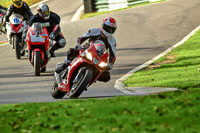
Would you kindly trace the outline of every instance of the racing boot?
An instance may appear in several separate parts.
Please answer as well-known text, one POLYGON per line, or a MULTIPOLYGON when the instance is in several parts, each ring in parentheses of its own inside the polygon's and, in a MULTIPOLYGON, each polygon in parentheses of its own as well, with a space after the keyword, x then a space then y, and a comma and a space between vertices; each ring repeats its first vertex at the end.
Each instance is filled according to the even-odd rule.
POLYGON ((54 75, 56 79, 56 81, 58 85, 59 88, 62 82, 61 75, 59 73, 55 72, 54 71, 54 75))
POLYGON ((60 47, 61 46, 57 43, 56 43, 51 47, 50 51, 51 57, 56 57, 54 51, 59 49, 60 47))
POLYGON ((52 57, 56 57, 54 51, 52 50, 50 50, 50 56, 52 57))
POLYGON ((14 49, 14 47, 12 43, 12 40, 11 35, 8 31, 7 34, 7 39, 10 46, 14 49))
POLYGON ((54 75, 56 79, 56 81, 58 85, 58 88, 62 82, 62 78, 63 78, 64 78, 67 73, 68 70, 67 69, 64 75, 62 76, 64 77, 61 77, 61 75, 65 68, 66 70, 67 68, 69 64, 67 63, 68 64, 64 63, 57 63, 56 69, 55 70, 54 75))

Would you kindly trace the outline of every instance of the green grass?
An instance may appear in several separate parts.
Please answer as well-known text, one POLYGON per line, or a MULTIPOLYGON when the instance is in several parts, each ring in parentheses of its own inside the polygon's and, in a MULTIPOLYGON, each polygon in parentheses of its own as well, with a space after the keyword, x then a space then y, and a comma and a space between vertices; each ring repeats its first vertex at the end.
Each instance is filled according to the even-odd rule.
POLYGON ((10 105, 0 105, 0 133, 10 133, 14 132, 19 133, 56 133, 105 133, 109 133, 113 132, 118 133, 153 133, 157 132, 162 133, 195 133, 199 132, 200 126, 199 122, 200 120, 200 116, 199 112, 200 102, 199 89, 193 89, 193 91, 182 91, 139 97, 119 97, 107 99, 98 99, 76 100, 70 100, 52 103, 34 103, 10 105))
POLYGON ((143 3, 130 6, 126 8, 119 9, 112 11, 102 12, 98 12, 86 13, 81 16, 81 19, 84 19, 96 16, 103 14, 109 13, 113 12, 127 9, 136 7, 141 6, 143 6, 149 4, 160 2, 167 1, 165 0, 158 0, 160 1, 152 2, 147 2, 143 3))
POLYGON ((144 69, 135 73, 135 74, 131 76, 124 82, 126 86, 138 86, 159 87, 175 87, 180 89, 199 88, 200 88, 200 83, 199 81, 200 77, 200 73, 198 70, 200 62, 200 54, 199 56, 200 51, 199 47, 200 41, 199 37, 200 35, 200 31, 198 31, 195 36, 192 37, 180 47, 179 47, 175 49, 170 53, 156 62, 155 64, 163 61, 167 61, 166 57, 171 56, 176 57, 173 59, 174 63, 169 63, 163 64, 159 67, 153 68, 155 69, 150 70, 147 68, 144 69))

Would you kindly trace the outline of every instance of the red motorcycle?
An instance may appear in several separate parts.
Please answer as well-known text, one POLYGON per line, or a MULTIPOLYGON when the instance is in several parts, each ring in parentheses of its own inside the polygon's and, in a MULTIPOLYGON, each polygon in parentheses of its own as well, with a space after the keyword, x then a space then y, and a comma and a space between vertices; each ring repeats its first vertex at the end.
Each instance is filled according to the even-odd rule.
POLYGON ((108 54, 108 53, 103 42, 99 40, 89 44, 89 46, 87 46, 87 48, 79 50, 78 52, 79 52, 78 56, 70 63, 67 69, 65 69, 61 75, 62 83, 61 82, 61 87, 58 87, 56 80, 52 88, 52 92, 51 93, 52 97, 57 98, 62 98, 66 94, 71 98, 75 98, 79 97, 84 90, 87 90, 88 87, 94 83, 105 70, 107 70, 108 54))
POLYGON ((30 62, 33 66, 35 70, 35 74, 36 76, 40 76, 40 72, 45 72, 46 70, 46 66, 49 60, 49 50, 50 44, 48 32, 46 28, 41 26, 41 24, 39 23, 34 23, 29 29, 27 33, 26 40, 28 48, 29 52, 30 50, 29 56, 29 60, 30 62))

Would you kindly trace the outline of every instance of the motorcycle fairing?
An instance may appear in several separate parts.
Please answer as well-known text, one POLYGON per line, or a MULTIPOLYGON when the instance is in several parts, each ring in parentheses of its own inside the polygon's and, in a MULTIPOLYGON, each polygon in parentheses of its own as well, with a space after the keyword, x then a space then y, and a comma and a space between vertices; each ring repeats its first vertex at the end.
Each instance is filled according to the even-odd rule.
POLYGON ((48 50, 50 45, 49 42, 49 37, 47 29, 44 27, 41 33, 38 35, 37 34, 33 32, 31 28, 28 30, 28 34, 27 35, 26 40, 28 43, 28 49, 31 50, 31 45, 43 45, 45 46, 45 50, 48 50))
POLYGON ((61 90, 66 92, 70 92, 70 80, 74 72, 77 68, 78 67, 83 63, 84 63, 84 60, 81 58, 75 58, 72 62, 68 67, 67 80, 66 80, 63 82, 61 83, 64 83, 60 85, 64 87, 60 88, 61 90))
POLYGON ((10 20, 8 24, 7 22, 6 29, 9 31, 7 32, 15 33, 19 33, 23 32, 23 31, 26 27, 27 26, 25 22, 24 22, 22 18, 19 17, 21 16, 15 15, 14 15, 9 18, 10 20))

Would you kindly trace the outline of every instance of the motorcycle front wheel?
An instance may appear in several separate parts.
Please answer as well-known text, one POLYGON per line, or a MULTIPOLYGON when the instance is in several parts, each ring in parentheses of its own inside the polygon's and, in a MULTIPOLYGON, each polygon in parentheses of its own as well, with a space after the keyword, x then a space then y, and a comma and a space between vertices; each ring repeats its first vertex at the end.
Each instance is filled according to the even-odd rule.
POLYGON ((38 51, 37 50, 34 54, 34 66, 35 72, 35 76, 40 76, 40 72, 41 60, 40 52, 38 51))
POLYGON ((16 57, 17 59, 21 59, 21 56, 20 49, 21 51, 20 47, 20 43, 19 45, 20 41, 20 38, 18 36, 14 36, 14 45, 16 53, 16 57))
POLYGON ((51 93, 52 97, 56 99, 63 98, 65 94, 65 93, 58 89, 58 85, 56 81, 55 81, 53 86, 52 89, 51 93))
POLYGON ((79 77, 78 81, 75 83, 73 83, 72 87, 70 89, 70 93, 68 94, 70 98, 75 98, 79 97, 84 90, 87 89, 88 86, 92 79, 93 75, 93 73, 91 69, 83 69, 85 68, 81 69, 77 75, 80 74, 81 74, 79 77))

